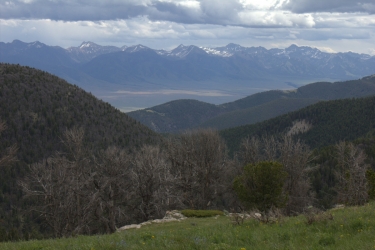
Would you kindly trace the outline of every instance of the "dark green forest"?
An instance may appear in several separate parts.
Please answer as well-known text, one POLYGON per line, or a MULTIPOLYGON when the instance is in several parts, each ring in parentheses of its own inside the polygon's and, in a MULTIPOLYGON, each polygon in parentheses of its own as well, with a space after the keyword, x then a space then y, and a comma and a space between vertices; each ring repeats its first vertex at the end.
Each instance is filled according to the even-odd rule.
POLYGON ((238 127, 231 129, 223 130, 219 133, 226 141, 231 152, 238 150, 242 139, 251 136, 274 135, 278 135, 289 132, 295 122, 303 121, 311 127, 305 132, 294 133, 294 137, 301 139, 312 148, 318 148, 330 145, 344 140, 348 141, 352 141, 358 138, 364 138, 373 136, 375 132, 375 97, 345 99, 321 102, 307 107, 300 110, 283 115, 257 124, 238 127))
MULTIPOLYGON (((0 241, 37 238, 68 237, 83 234, 96 234, 113 233, 121 226, 162 217, 168 209, 213 209, 237 211, 253 208, 268 210, 275 206, 284 214, 293 216, 304 212, 307 206, 312 206, 325 210, 338 203, 360 205, 375 197, 375 97, 357 98, 320 102, 297 111, 259 123, 221 131, 210 129, 189 130, 178 134, 159 135, 127 115, 79 88, 43 71, 17 65, 0 64, 0 241), (254 198, 245 190, 257 190, 252 184, 261 182, 259 178, 276 175, 259 166, 276 166, 284 178, 274 178, 279 187, 267 204, 259 205, 262 193, 254 198), (352 186, 357 182, 364 183, 359 189, 352 186), (355 172, 363 173, 358 177, 355 172)), ((189 109, 189 102, 184 102, 183 108, 189 109)), ((272 181, 267 187, 272 191, 272 181)), ((212 106, 207 106, 206 111, 212 110, 212 106)))
POLYGON ((160 136, 138 122, 106 103, 99 100, 82 89, 46 72, 27 67, 23 67, 18 65, 0 64, 0 119, 5 123, 6 128, 1 135, 0 152, 4 154, 7 148, 13 145, 17 145, 17 161, 11 166, 5 166, 0 169, 0 227, 8 230, 14 227, 22 227, 21 220, 23 220, 22 207, 28 206, 21 201, 22 192, 17 184, 17 180, 27 174, 27 165, 38 162, 51 156, 57 151, 64 152, 64 147, 61 142, 64 132, 73 128, 83 128, 85 132, 84 141, 85 148, 96 151, 113 146, 117 146, 131 152, 145 144, 154 144, 160 141, 160 136))

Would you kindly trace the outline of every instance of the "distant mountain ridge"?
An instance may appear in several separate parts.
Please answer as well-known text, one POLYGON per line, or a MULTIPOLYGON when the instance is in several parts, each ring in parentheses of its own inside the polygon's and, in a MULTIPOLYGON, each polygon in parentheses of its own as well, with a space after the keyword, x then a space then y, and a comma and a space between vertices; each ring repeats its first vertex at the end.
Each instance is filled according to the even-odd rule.
POLYGON ((220 131, 221 135, 225 140, 229 149, 232 153, 238 150, 243 139, 254 136, 259 137, 266 136, 279 136, 286 133, 305 142, 313 149, 335 144, 341 141, 352 141, 361 138, 373 138, 375 134, 375 95, 368 97, 333 100, 320 102, 296 111, 254 124, 236 127, 220 131))
MULTIPOLYGON (((234 100, 267 89, 279 89, 294 88, 310 82, 326 80, 331 81, 357 79, 375 73, 375 56, 350 52, 342 53, 327 53, 314 48, 292 45, 284 49, 268 49, 261 47, 245 47, 235 44, 213 48, 181 45, 169 51, 165 50, 156 50, 140 45, 118 47, 112 46, 101 46, 92 42, 84 42, 79 46, 66 49, 56 46, 48 46, 40 42, 26 43, 16 40, 10 43, 0 42, 0 62, 14 63, 37 68, 56 75, 89 91, 104 98, 108 101, 116 100, 124 105, 134 105, 133 100, 140 99, 130 95, 134 92, 146 91, 151 92, 162 90, 205 91, 216 91, 223 100, 234 100), (122 90, 127 92, 126 96, 119 94, 122 90)), ((216 103, 224 103, 203 94, 194 96, 204 101, 212 100, 216 103)), ((167 95, 160 94, 163 100, 180 99, 181 97, 172 98, 167 95)), ((144 100, 155 98, 151 95, 144 100)), ((159 103, 164 103, 160 101, 153 101, 159 103)))
POLYGON ((358 80, 331 83, 329 82, 319 82, 306 85, 295 90, 289 91, 273 90, 259 93, 240 99, 236 101, 219 105, 214 105, 193 100, 177 100, 143 110, 135 111, 128 113, 129 115, 155 131, 167 133, 170 132, 179 132, 188 129, 203 127, 209 127, 219 129, 225 129, 260 122, 290 112, 297 110, 318 102, 337 99, 354 98, 375 95, 375 74, 358 80))
POLYGON ((274 69, 284 73, 303 73, 303 66, 313 66, 317 69, 310 69, 310 73, 316 70, 333 71, 350 66, 353 72, 343 72, 356 77, 361 71, 375 70, 367 63, 375 61, 375 56, 371 56, 366 54, 359 54, 351 52, 339 53, 331 53, 323 52, 315 48, 304 46, 299 47, 294 44, 284 49, 268 49, 261 47, 245 47, 231 43, 226 46, 213 48, 181 45, 169 51, 163 50, 155 50, 142 45, 124 46, 120 48, 115 46, 102 46, 92 42, 83 42, 79 47, 70 47, 66 49, 56 46, 49 46, 37 41, 30 43, 25 43, 15 39, 12 43, 6 43, 0 42, 0 59, 5 62, 14 56, 19 56, 21 60, 22 54, 32 50, 48 49, 58 51, 78 63, 85 63, 95 58, 105 54, 125 52, 130 53, 136 53, 142 51, 154 51, 158 56, 179 59, 186 58, 193 55, 209 56, 213 56, 217 58, 229 58, 236 57, 252 61, 258 67, 269 70, 274 69), (280 63, 277 59, 284 59, 284 63, 280 63), (271 56, 274 60, 268 60, 271 56), (293 64, 299 61, 299 65, 293 64), (362 65, 354 65, 359 62, 362 65))

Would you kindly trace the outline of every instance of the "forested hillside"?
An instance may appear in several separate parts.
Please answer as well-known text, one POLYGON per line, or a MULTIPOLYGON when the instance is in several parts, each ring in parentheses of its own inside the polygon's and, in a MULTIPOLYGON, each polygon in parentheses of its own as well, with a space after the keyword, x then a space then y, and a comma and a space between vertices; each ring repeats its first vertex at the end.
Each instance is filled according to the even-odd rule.
MULTIPOLYGON (((220 132, 210 129, 200 129, 163 137, 154 133, 131 118, 75 86, 45 72, 17 65, 0 64, 0 71, 0 139, 0 241, 50 237, 64 237, 110 233, 114 233, 119 227, 163 217, 168 210, 183 209, 223 209, 237 211, 257 209, 268 217, 275 207, 284 215, 298 215, 311 206, 326 209, 339 202, 351 205, 361 205, 375 197, 375 173, 368 164, 374 163, 375 97, 360 98, 321 102, 298 111, 263 122, 220 132), (356 143, 338 141, 343 140, 351 141, 357 139, 356 143), (227 144, 232 153, 233 159, 228 153, 227 144), (313 152, 311 148, 321 149, 313 152), (258 185, 247 185, 254 182, 258 185)), ((181 118, 185 117, 183 110, 201 106, 198 102, 186 100, 179 103, 182 111, 170 110, 181 118)), ((216 106, 206 105, 196 113, 201 120, 206 112, 214 112, 216 106)), ((272 98, 265 100, 258 96, 249 103, 268 103, 272 98)), ((196 119, 188 116, 185 121, 196 119)))
POLYGON ((2 148, 15 143, 19 146, 19 160, 28 163, 34 162, 49 156, 56 150, 61 150, 60 141, 63 132, 74 127, 82 127, 85 131, 86 144, 93 148, 106 148, 111 145, 115 145, 130 149, 139 146, 145 142, 153 142, 157 137, 155 133, 130 117, 76 86, 72 85, 61 79, 45 72, 30 68, 14 65, 0 64, 0 117, 9 126, 2 136, 2 148))
POLYGON ((284 133, 289 133, 304 141, 313 148, 316 148, 334 144, 342 140, 349 141, 375 133, 375 97, 345 99, 321 102, 307 107, 297 111, 255 124, 238 127, 221 131, 221 134, 225 139, 232 152, 238 149, 242 139, 250 136, 277 135, 284 133))
POLYGON ((191 100, 177 100, 143 110, 130 112, 129 115, 157 132, 177 132, 189 129, 201 127, 206 128, 225 129, 259 122, 279 116, 302 108, 320 101, 370 96, 375 94, 375 77, 369 76, 358 80, 331 83, 329 82, 318 82, 306 85, 294 90, 286 91, 274 90, 258 93, 233 102, 219 105, 214 105, 202 102, 191 100))
POLYGON ((16 156, 18 161, 10 166, 1 166, 0 171, 0 228, 10 229, 11 226, 22 227, 20 209, 23 205, 20 200, 22 194, 16 180, 28 173, 28 165, 48 158, 57 152, 62 152, 66 150, 62 142, 64 132, 74 128, 84 130, 83 144, 86 150, 97 151, 106 149, 110 146, 116 146, 131 152, 145 144, 155 144, 161 139, 158 135, 138 122, 106 103, 99 100, 95 97, 76 86, 72 85, 61 79, 48 73, 28 67, 22 67, 18 65, 0 64, 0 119, 6 125, 0 136, 0 156, 6 154, 8 148, 14 145, 18 148, 16 156))

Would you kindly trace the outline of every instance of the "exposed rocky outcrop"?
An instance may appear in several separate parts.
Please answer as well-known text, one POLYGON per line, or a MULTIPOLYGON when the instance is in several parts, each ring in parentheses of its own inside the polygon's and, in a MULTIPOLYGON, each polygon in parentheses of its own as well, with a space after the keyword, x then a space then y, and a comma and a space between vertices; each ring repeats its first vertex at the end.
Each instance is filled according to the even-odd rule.
POLYGON ((160 219, 150 220, 139 224, 135 224, 127 225, 117 229, 117 231, 122 231, 130 229, 138 229, 142 227, 140 226, 144 226, 152 224, 157 224, 171 222, 179 222, 188 218, 186 217, 178 211, 177 210, 173 210, 171 211, 167 211, 164 217, 165 218, 160 219))

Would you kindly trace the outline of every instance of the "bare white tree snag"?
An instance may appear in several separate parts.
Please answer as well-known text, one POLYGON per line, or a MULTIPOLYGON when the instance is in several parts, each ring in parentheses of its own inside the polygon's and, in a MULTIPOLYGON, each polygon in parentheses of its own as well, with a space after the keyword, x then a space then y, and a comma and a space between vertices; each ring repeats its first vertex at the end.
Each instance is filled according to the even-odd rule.
POLYGON ((226 167, 227 157, 227 153, 225 145, 223 141, 217 132, 209 129, 204 130, 190 131, 183 134, 176 138, 170 139, 167 144, 167 156, 172 165, 172 174, 178 177, 178 190, 182 193, 181 196, 183 202, 186 207, 204 209, 214 204, 215 200, 224 187, 223 179, 226 177, 223 174, 226 167))
POLYGON ((178 192, 175 188, 175 178, 171 175, 170 168, 171 165, 166 161, 164 155, 158 146, 143 146, 135 156, 133 162, 133 167, 131 173, 131 178, 133 185, 135 197, 138 204, 137 208, 140 214, 142 221, 146 221, 155 217, 162 217, 169 208, 178 203, 178 192))
POLYGON ((350 205, 363 205, 368 199, 368 190, 367 183, 366 172, 369 167, 369 165, 365 163, 366 155, 363 150, 356 146, 352 143, 341 142, 336 145, 338 167, 336 173, 336 177, 338 181, 338 185, 336 189, 338 196, 338 202, 350 205))

